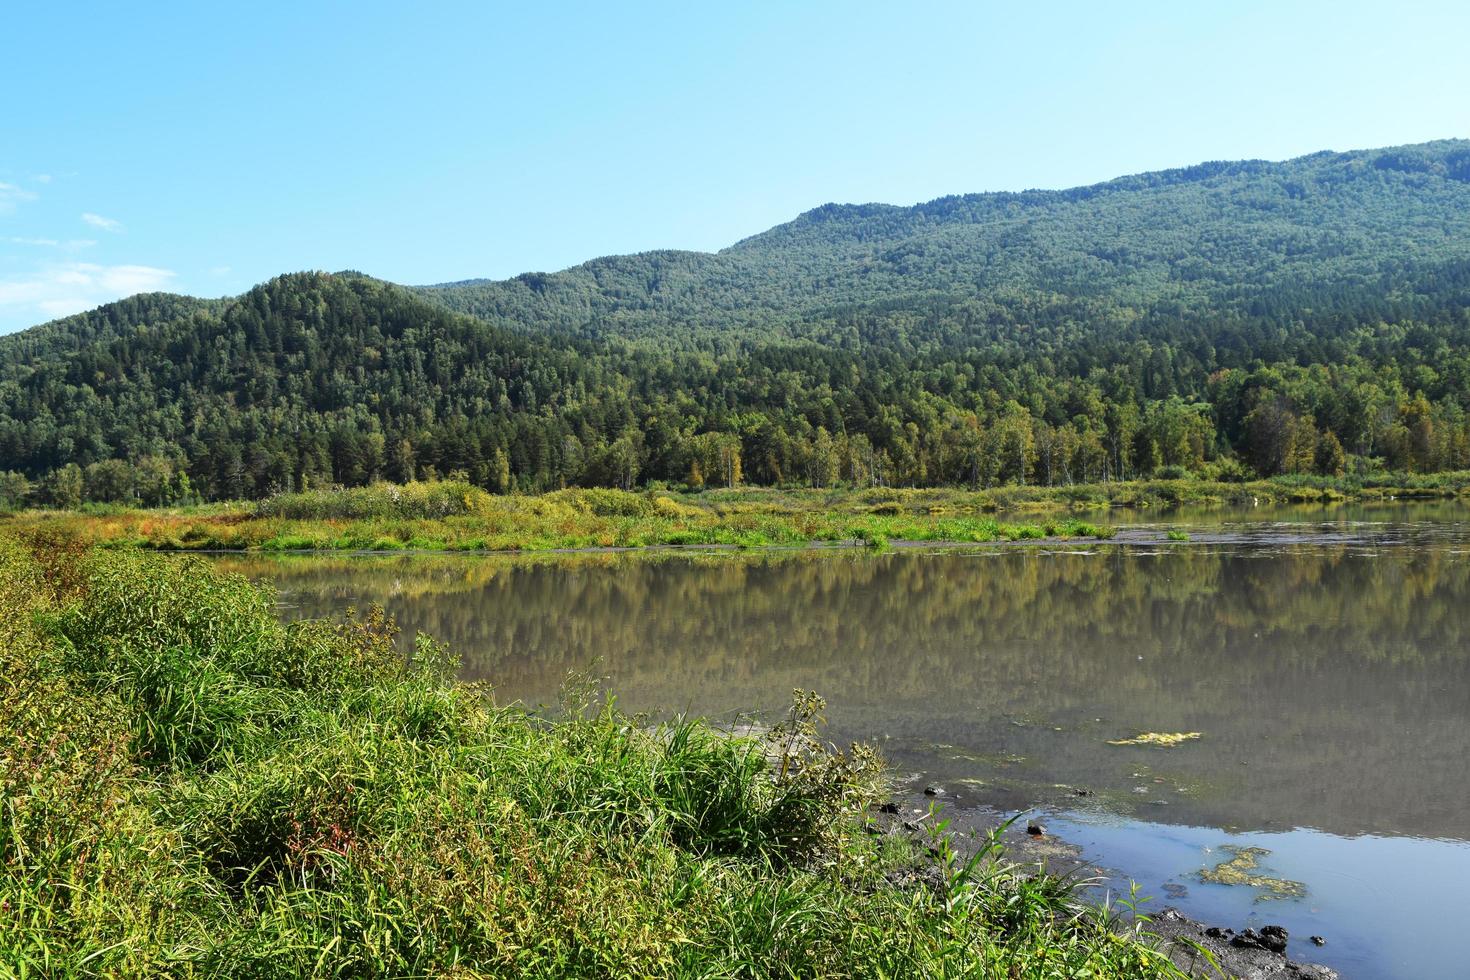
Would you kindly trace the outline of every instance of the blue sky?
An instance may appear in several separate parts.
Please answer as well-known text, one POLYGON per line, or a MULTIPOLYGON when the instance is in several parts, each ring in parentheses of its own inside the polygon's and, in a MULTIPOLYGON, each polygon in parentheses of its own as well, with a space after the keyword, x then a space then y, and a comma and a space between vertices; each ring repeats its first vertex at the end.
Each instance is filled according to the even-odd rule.
POLYGON ((598 255, 666 247, 715 250, 827 201, 911 203, 950 193, 1069 186, 1209 159, 1288 156, 1470 135, 1470 4, 1459 2, 939 3, 325 3, 81 3, 10 0, 0 47, 0 333, 146 289, 229 295, 286 270, 354 268, 398 282, 421 283, 562 268, 598 255))

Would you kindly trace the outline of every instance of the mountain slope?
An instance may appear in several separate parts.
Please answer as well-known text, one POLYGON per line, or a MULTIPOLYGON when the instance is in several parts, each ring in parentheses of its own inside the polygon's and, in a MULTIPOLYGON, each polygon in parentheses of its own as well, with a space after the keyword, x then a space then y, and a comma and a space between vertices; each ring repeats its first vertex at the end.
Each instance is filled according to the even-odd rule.
MULTIPOLYGON (((879 205, 826 205, 718 253, 659 252, 599 259, 560 273, 423 287, 422 296, 515 329, 637 339, 672 347, 805 337, 827 342, 924 343, 902 331, 841 331, 842 318, 892 323, 891 307, 929 312, 974 303, 989 317, 1022 323, 1039 298, 1081 310, 1080 301, 1099 302, 1140 315, 1270 315, 1292 305, 1293 293, 1325 298, 1375 292, 1388 312, 1413 312, 1438 303, 1447 276, 1463 294, 1470 255, 1470 141, 1444 141, 1416 146, 1338 154, 1322 153, 1282 163, 1218 163, 1129 177, 1075 190, 952 196, 908 208, 879 205)), ((967 339, 964 328, 945 331, 953 342, 967 339)))
POLYGON ((1230 478, 1257 473, 1470 469, 1470 143, 1452 141, 1388 150, 1316 155, 1285 163, 1210 164, 1067 191, 951 197, 915 207, 826 206, 716 254, 666 251, 600 259, 561 273, 410 289, 354 273, 285 275, 227 301, 149 293, 0 339, 0 503, 259 497, 287 487, 459 474, 493 490, 742 480, 767 484, 1068 482, 1189 471, 1230 478))

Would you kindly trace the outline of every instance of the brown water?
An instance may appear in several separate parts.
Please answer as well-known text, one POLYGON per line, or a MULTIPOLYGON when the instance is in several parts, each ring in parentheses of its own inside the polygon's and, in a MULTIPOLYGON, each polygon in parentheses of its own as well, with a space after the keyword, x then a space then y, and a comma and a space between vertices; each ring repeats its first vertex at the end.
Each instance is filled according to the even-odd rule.
POLYGON ((588 555, 550 559, 419 557, 220 558, 220 563, 276 583, 286 616, 335 615, 349 606, 381 601, 406 629, 434 634, 462 654, 465 677, 491 681, 501 700, 551 703, 570 670, 595 672, 628 710, 699 713, 725 720, 778 713, 795 687, 825 694, 833 738, 875 740, 905 780, 943 784, 952 811, 1041 809, 1053 831, 1082 847, 1084 860, 1140 882, 1143 892, 1209 921, 1236 927, 1280 921, 1293 932, 1292 956, 1330 963, 1357 977, 1470 976, 1470 941, 1461 911, 1470 867, 1470 540, 1461 505, 1228 513, 1185 517, 1190 543, 1164 542, 1162 526, 1137 521, 1112 543, 954 549, 904 548, 890 554, 785 552, 750 555, 588 555), (1265 847, 1257 874, 1301 883, 1304 896, 1272 899, 1269 885, 1205 883, 1197 874, 1230 858, 1221 845, 1265 847), (1109 744, 1143 732, 1201 733, 1173 749, 1109 744), (1320 951, 1304 943, 1308 933, 1329 937, 1320 951))

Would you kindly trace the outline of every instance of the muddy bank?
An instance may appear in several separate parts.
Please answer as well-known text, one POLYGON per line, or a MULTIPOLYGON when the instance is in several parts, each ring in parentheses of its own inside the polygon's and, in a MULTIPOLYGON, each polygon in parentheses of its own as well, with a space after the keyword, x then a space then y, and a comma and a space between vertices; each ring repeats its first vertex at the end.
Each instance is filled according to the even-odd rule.
MULTIPOLYGON (((1085 862, 1080 848, 1050 833, 1040 819, 1018 819, 1005 824, 993 812, 970 810, 949 812, 942 809, 947 790, 932 783, 874 808, 868 815, 868 831, 876 835, 903 835, 922 844, 933 841, 938 823, 945 820, 956 851, 966 857, 997 833, 1004 848, 1004 859, 1024 866, 1035 865, 1052 874, 1087 880, 1103 870, 1085 862)), ((1324 945, 1323 937, 1292 937, 1282 926, 1267 924, 1256 928, 1210 925, 1191 918, 1171 906, 1148 914, 1143 932, 1156 937, 1174 964, 1194 978, 1214 980, 1340 980, 1339 972, 1323 965, 1297 961, 1288 957, 1288 946, 1324 945)), ((943 871, 936 863, 910 870, 897 884, 916 887, 942 887, 943 871)))

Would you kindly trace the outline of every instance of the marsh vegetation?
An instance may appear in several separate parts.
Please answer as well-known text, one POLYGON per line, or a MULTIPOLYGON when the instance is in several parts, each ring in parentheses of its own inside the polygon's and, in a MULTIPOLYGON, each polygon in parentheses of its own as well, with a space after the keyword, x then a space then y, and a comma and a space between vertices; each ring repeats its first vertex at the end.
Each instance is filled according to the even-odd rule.
MULTIPOLYGON (((689 718, 657 723, 627 715, 583 686, 571 690, 555 718, 498 702, 490 687, 454 682, 449 652, 422 634, 404 655, 382 610, 331 620, 278 621, 272 591, 189 558, 90 550, 67 538, 0 536, 0 866, 0 973, 9 976, 543 976, 1166 976, 1171 968, 1136 932, 1075 899, 1071 882, 1012 870, 1002 862, 942 859, 926 884, 898 885, 902 872, 928 860, 912 841, 863 833, 862 809, 883 791, 882 772, 868 749, 837 750, 817 737, 819 701, 804 695, 767 738, 735 736, 689 718)), ((956 853, 936 836, 940 858, 956 853)))

